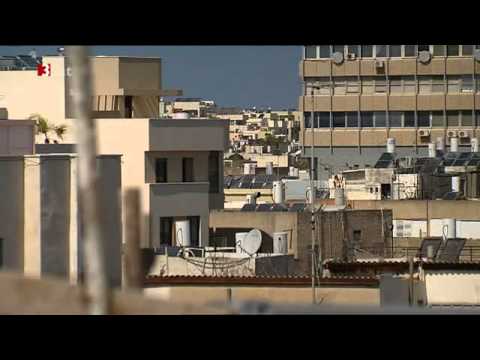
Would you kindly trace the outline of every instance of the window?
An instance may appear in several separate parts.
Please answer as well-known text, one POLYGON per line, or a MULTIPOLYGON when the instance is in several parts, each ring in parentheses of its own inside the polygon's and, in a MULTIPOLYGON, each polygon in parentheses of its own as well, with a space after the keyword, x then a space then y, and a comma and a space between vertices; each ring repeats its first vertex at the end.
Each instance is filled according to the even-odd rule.
POLYGON ((402 115, 403 113, 399 111, 393 111, 389 113, 389 126, 392 127, 402 127, 402 115))
POLYGON ((432 114, 432 127, 444 127, 445 122, 444 121, 444 115, 443 111, 433 111, 432 114))
POLYGON ((386 127, 386 112, 382 111, 378 111, 380 112, 374 112, 374 119, 375 127, 386 127))
POLYGON ((473 53, 473 45, 462 45, 462 56, 466 56, 474 54, 473 53))
POLYGON ((333 115, 333 126, 334 128, 345 127, 345 113, 343 112, 334 112, 333 115))
POLYGON ((401 57, 401 45, 390 45, 389 52, 389 56, 392 57, 401 57))
POLYGON ((459 45, 447 45, 447 55, 450 56, 458 56, 459 54, 459 45))
POLYGON ((361 48, 361 56, 365 58, 373 57, 373 46, 371 45, 362 45, 361 48))
POLYGON ((167 171, 167 159, 165 158, 157 158, 155 161, 155 175, 156 183, 164 183, 168 182, 167 171))
POLYGON ((345 45, 333 45, 333 50, 334 54, 336 52, 341 52, 339 53, 344 54, 344 51, 345 45))
POLYGON ((358 79, 355 77, 349 77, 351 78, 347 78, 347 87, 346 92, 349 93, 359 93, 360 90, 359 83, 358 79))
POLYGON ((376 50, 376 57, 387 57, 387 45, 377 45, 375 46, 376 50))
POLYGON ((446 116, 447 114, 447 125, 448 127, 452 127, 459 126, 459 111, 447 111, 446 116))
POLYGON ((183 158, 182 161, 182 171, 183 169, 182 176, 182 181, 185 182, 194 182, 194 173, 193 158, 183 158))
POLYGON ((387 91, 387 85, 386 78, 376 78, 375 81, 375 92, 378 93, 386 93, 387 91))
POLYGON ((328 77, 319 77, 317 78, 307 78, 305 82, 305 95, 307 96, 311 96, 312 94, 312 90, 314 96, 321 95, 330 95, 330 81, 328 77))
POLYGON ((374 123, 373 118, 373 112, 362 112, 361 115, 361 127, 365 128, 372 127, 373 127, 374 123))
POLYGON ((172 246, 172 236, 173 218, 171 217, 161 217, 160 220, 160 243, 161 245, 165 245, 172 246))
POLYGON ((354 244, 358 246, 361 242, 361 230, 354 230, 353 233, 353 240, 354 244))
POLYGON ((220 156, 218 151, 210 151, 208 161, 208 173, 209 189, 209 193, 218 193, 220 190, 220 156))
POLYGON ((357 128, 358 126, 358 112, 348 112, 346 113, 347 117, 347 127, 353 127, 357 128))
POLYGON ((348 53, 351 54, 355 54, 357 56, 361 55, 359 53, 359 45, 348 45, 348 53))
POLYGON ((464 126, 472 126, 473 124, 473 120, 472 111, 470 110, 464 110, 466 111, 461 111, 461 125, 464 126))
POLYGON ((403 92, 409 94, 415 94, 416 92, 416 88, 415 77, 413 76, 403 76, 403 92))
POLYGON ((445 56, 445 45, 433 45, 433 55, 436 56, 445 56))
POLYGON ((420 111, 417 113, 417 117, 418 127, 430 127, 430 113, 427 111, 420 111))
POLYGON ((319 127, 322 128, 330 128, 330 113, 328 112, 320 112, 319 115, 319 127))
POLYGON ((432 93, 443 93, 445 92, 445 88, 444 77, 442 76, 433 76, 432 79, 432 93))
POLYGON ((133 97, 131 96, 125 96, 125 118, 132 118, 133 116, 133 97))
POLYGON ((390 92, 391 94, 395 94, 402 93, 402 78, 399 76, 393 76, 389 78, 390 82, 390 92))
POLYGON ((404 127, 415 127, 415 113, 412 111, 405 111, 404 114, 404 127))
POLYGON ((414 45, 404 45, 404 56, 407 57, 412 57, 416 56, 416 46, 414 45))
POLYGON ((344 77, 335 77, 334 80, 334 95, 345 95, 346 91, 346 78, 344 77))
POLYGON ((320 48, 320 58, 330 58, 331 56, 331 50, 330 45, 320 45, 319 50, 320 48))
POLYGON ((191 216, 186 218, 189 222, 190 232, 190 246, 195 247, 201 246, 200 245, 200 217, 198 216, 191 216))
POLYGON ((471 75, 463 75, 461 79, 461 92, 466 92, 470 93, 473 92, 473 76, 471 75))
POLYGON ((374 78, 372 77, 366 77, 362 78, 362 93, 367 94, 372 94, 374 91, 374 78))
POLYGON ((313 59, 317 58, 317 46, 306 46, 305 49, 305 58, 308 59, 313 59))
POLYGON ((450 93, 459 93, 460 91, 460 77, 458 76, 447 76, 447 92, 450 93))
POLYGON ((312 124, 311 123, 311 113, 309 112, 304 112, 304 125, 305 129, 310 129, 312 124))
POLYGON ((431 76, 418 76, 419 88, 419 93, 422 94, 428 94, 432 92, 432 80, 431 76))

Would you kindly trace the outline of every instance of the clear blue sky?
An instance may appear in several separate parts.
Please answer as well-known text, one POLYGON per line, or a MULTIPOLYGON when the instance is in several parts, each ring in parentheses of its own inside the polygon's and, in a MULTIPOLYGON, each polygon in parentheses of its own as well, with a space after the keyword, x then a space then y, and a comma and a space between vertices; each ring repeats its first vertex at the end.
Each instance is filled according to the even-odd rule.
MULTIPOLYGON (((219 106, 261 107, 284 108, 297 108, 301 88, 298 73, 298 65, 301 54, 301 47, 297 46, 95 46, 90 50, 96 55, 153 56, 161 57, 163 62, 163 87, 184 89, 184 97, 199 97, 216 101, 219 106)), ((56 53, 56 46, 0 46, 0 55, 28 54, 31 49, 35 48, 39 55, 52 54, 56 53)))

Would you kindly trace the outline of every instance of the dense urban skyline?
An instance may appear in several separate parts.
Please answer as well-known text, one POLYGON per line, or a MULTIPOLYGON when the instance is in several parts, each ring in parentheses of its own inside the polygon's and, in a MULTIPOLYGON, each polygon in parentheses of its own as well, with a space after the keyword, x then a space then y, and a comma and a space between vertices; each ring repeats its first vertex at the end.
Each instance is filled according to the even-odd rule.
MULTIPOLYGON (((95 55, 146 56, 161 57, 163 62, 162 83, 163 88, 175 88, 184 89, 184 97, 194 97, 213 100, 221 106, 232 106, 265 108, 269 106, 273 108, 297 108, 300 91, 300 80, 298 74, 298 65, 301 55, 301 47, 297 46, 93 46, 91 50, 95 55)), ((57 46, 0 46, 0 55, 28 54, 34 47, 39 55, 52 54, 56 53, 57 46)))

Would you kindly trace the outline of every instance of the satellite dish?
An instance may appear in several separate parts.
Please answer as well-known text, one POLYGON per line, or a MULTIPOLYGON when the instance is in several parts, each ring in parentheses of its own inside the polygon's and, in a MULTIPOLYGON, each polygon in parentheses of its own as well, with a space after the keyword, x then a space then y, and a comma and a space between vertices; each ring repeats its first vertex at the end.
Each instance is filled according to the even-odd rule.
POLYGON ((343 63, 344 58, 343 53, 339 52, 336 52, 332 54, 332 60, 333 60, 335 64, 339 64, 343 63))
POLYGON ((243 240, 242 245, 243 249, 247 254, 252 255, 256 253, 260 248, 262 243, 262 236, 261 232, 257 229, 254 229, 247 233, 247 234, 243 240))
POLYGON ((424 64, 426 64, 430 61, 431 57, 431 53, 428 51, 420 51, 418 57, 420 62, 424 64))
POLYGON ((474 56, 473 54, 475 60, 480 62, 480 49, 476 49, 474 52, 474 56))

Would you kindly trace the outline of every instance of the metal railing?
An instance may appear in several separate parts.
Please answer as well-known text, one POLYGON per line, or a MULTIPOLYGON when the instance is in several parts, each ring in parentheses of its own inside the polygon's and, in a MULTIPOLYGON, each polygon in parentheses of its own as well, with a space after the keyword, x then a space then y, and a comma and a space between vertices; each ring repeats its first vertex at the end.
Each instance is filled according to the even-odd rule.
MULTIPOLYGON (((357 258, 374 257, 397 258, 407 258, 410 256, 418 256, 420 252, 420 247, 393 246, 395 247, 387 247, 383 248, 377 247, 365 247, 357 248, 353 249, 354 253, 357 258)), ((480 246, 464 246, 460 253, 459 261, 480 261, 480 246)))

